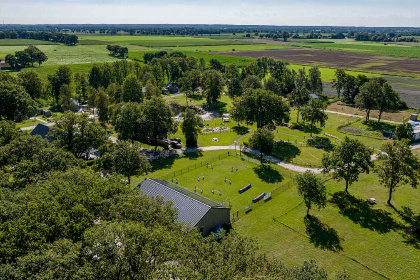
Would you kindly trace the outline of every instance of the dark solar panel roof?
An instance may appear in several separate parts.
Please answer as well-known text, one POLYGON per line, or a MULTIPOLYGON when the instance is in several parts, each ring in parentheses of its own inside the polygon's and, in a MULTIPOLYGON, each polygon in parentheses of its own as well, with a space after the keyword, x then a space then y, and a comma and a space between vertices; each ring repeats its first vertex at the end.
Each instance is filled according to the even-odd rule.
POLYGON ((45 138, 49 132, 49 127, 45 125, 41 124, 39 124, 32 130, 33 131, 29 134, 33 136, 35 135, 39 135, 43 138, 45 138))
POLYGON ((165 201, 173 201, 173 206, 178 209, 178 221, 187 223, 192 226, 195 226, 211 208, 228 208, 212 200, 197 194, 167 181, 146 178, 139 186, 145 195, 155 197, 162 196, 165 201))

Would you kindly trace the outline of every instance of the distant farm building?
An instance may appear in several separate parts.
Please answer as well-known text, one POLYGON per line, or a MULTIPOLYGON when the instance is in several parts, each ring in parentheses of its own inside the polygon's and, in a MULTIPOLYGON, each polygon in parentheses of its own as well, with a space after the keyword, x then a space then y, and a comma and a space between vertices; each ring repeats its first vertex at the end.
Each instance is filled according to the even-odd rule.
POLYGON ((414 134, 413 136, 413 140, 416 141, 420 140, 420 121, 418 119, 418 114, 412 114, 410 117, 409 123, 410 123, 413 129, 414 134))
POLYGON ((150 197, 163 197, 164 201, 173 201, 173 207, 177 209, 178 219, 179 222, 184 223, 192 227, 196 227, 204 236, 208 235, 212 230, 220 226, 229 225, 230 223, 230 208, 222 205, 212 200, 167 181, 147 178, 138 185, 142 190, 144 194, 150 197))
POLYGON ((7 70, 11 69, 10 65, 3 60, 0 60, 0 71, 1 69, 3 70, 7 70))

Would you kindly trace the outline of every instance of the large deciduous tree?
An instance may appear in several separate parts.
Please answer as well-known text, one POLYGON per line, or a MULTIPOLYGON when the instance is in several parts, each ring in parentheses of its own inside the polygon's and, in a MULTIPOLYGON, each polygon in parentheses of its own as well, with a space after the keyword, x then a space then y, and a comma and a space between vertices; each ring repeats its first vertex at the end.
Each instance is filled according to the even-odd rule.
POLYGON ((378 97, 377 98, 377 108, 379 111, 378 122, 380 122, 383 112, 396 110, 400 104, 400 100, 398 92, 395 91, 392 87, 392 86, 385 82, 382 86, 381 91, 378 97))
POLYGON ((25 72, 19 72, 18 76, 20 80, 20 84, 25 88, 27 93, 34 99, 43 97, 43 83, 41 79, 37 73, 33 71, 27 71, 25 72))
POLYGON ((139 81, 136 77, 135 75, 130 75, 125 79, 123 84, 122 99, 123 102, 137 102, 141 103, 142 102, 144 97, 143 90, 142 86, 139 81))
POLYGON ((89 151, 93 149, 97 149, 105 143, 106 139, 106 131, 97 123, 89 119, 87 115, 77 115, 69 111, 56 121, 55 125, 49 134, 50 138, 56 141, 57 145, 73 153, 78 158, 88 158, 89 151))
POLYGON ((309 102, 310 98, 308 86, 308 79, 304 68, 299 70, 298 74, 296 77, 295 84, 295 88, 288 96, 289 101, 291 105, 291 106, 296 107, 297 111, 297 124, 299 121, 299 117, 301 108, 307 104, 309 102))
POLYGON ((259 128, 251 137, 249 141, 249 144, 252 149, 257 150, 260 152, 260 160, 262 164, 264 155, 270 155, 274 147, 274 136, 272 132, 267 129, 263 128, 259 128))
POLYGON ((378 80, 374 79, 373 79, 366 83, 360 88, 360 92, 359 93, 355 99, 356 105, 358 108, 366 111, 366 116, 365 120, 369 122, 370 112, 371 110, 376 108, 377 106, 377 101, 381 93, 381 86, 378 80))
POLYGON ((328 119, 328 115, 325 113, 326 105, 321 99, 314 99, 313 97, 305 107, 303 107, 302 112, 301 111, 303 121, 308 122, 310 123, 311 137, 314 127, 315 123, 319 123, 321 127, 324 127, 325 125, 326 120, 328 119))
POLYGON ((312 93, 317 94, 322 94, 323 90, 323 86, 321 78, 321 73, 318 67, 313 67, 309 69, 309 74, 308 81, 309 89, 312 93))
POLYGON ((115 144, 104 145, 100 150, 101 152, 101 157, 98 164, 101 169, 107 170, 121 174, 127 177, 128 182, 131 183, 131 176, 138 174, 143 174, 151 169, 151 165, 144 155, 141 154, 141 147, 133 143, 125 141, 119 141, 115 144))
POLYGON ((317 205, 319 209, 325 207, 327 203, 326 188, 324 184, 320 178, 316 177, 316 175, 310 171, 306 171, 305 173, 297 175, 295 178, 297 185, 299 195, 302 196, 304 201, 307 208, 307 212, 306 215, 309 216, 309 212, 311 208, 312 204, 317 205))
POLYGON ((282 97, 275 95, 273 92, 261 89, 247 90, 243 95, 236 100, 234 109, 238 114, 235 113, 235 121, 243 121, 256 122, 258 128, 262 128, 266 126, 273 126, 276 124, 281 124, 288 121, 290 109, 286 102, 283 101, 282 97))
POLYGON ((185 114, 183 114, 183 119, 184 119, 181 125, 182 129, 182 131, 186 139, 186 146, 189 147, 197 147, 198 133, 199 135, 200 130, 200 126, 202 122, 201 118, 197 115, 196 115, 194 110, 188 108, 185 114))
POLYGON ((339 98, 341 97, 341 93, 343 89, 345 84, 345 80, 347 75, 344 70, 340 69, 337 69, 335 72, 335 77, 332 81, 331 83, 332 87, 336 89, 337 94, 337 98, 339 98))
POLYGON ((24 119, 30 116, 35 113, 37 108, 37 104, 25 90, 23 87, 15 83, 7 81, 0 81, 0 121, 3 117, 8 120, 24 119))
POLYGON ((50 85, 51 92, 57 105, 59 104, 60 92, 60 88, 64 85, 70 85, 72 81, 72 72, 70 68, 66 66, 60 66, 54 75, 47 76, 49 77, 48 78, 50 85))
POLYGON ((208 104, 216 104, 219 99, 221 95, 223 88, 223 80, 222 76, 220 72, 216 70, 209 70, 204 73, 203 82, 203 88, 204 86, 206 100, 208 104))
POLYGON ((162 98, 158 97, 152 97, 151 99, 144 102, 143 109, 142 124, 143 130, 145 134, 152 142, 155 146, 156 151, 158 144, 158 138, 165 138, 171 133, 175 133, 177 129, 177 125, 172 118, 172 114, 171 110, 169 106, 162 98))
POLYGON ((372 150, 365 146, 358 140, 345 137, 342 141, 340 145, 334 147, 333 151, 324 155, 322 162, 324 168, 322 172, 327 173, 332 170, 333 178, 339 181, 339 180, 344 179, 346 183, 345 191, 348 193, 348 188, 352 183, 357 181, 361 173, 368 173, 373 166, 373 163, 371 159, 372 150))
POLYGON ((387 203, 391 205, 392 194, 395 190, 398 187, 405 184, 410 184, 413 188, 417 187, 420 177, 420 161, 412 152, 408 140, 403 140, 384 144, 381 149, 383 152, 378 156, 379 162, 374 170, 376 172, 382 185, 389 189, 389 195, 387 203))

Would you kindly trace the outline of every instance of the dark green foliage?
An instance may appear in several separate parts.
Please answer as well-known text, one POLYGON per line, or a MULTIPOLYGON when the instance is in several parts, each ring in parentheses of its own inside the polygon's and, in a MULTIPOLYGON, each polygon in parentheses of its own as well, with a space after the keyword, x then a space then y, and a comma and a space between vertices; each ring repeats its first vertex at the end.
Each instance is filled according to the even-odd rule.
POLYGON ((110 51, 111 55, 122 58, 125 58, 128 53, 128 48, 126 47, 122 47, 118 45, 107 45, 107 50, 110 51))
POLYGON ((223 88, 223 80, 222 76, 220 72, 216 70, 209 70, 204 73, 203 84, 205 90, 205 94, 206 98, 208 104, 214 104, 217 102, 221 95, 223 88))
POLYGON ((129 75, 124 81, 122 95, 122 101, 125 102, 137 102, 141 103, 144 97, 143 95, 142 86, 139 81, 134 75, 129 75))
POLYGON ((55 74, 53 75, 48 76, 51 92, 53 96, 56 103, 57 104, 59 104, 60 90, 61 87, 66 84, 66 85, 70 85, 72 81, 73 74, 70 68, 66 66, 60 66, 55 74))
POLYGON ((141 153, 140 147, 135 144, 129 142, 123 141, 119 141, 115 144, 108 144, 100 148, 101 156, 98 162, 98 168, 101 170, 105 170, 118 173, 127 177, 129 184, 131 180, 131 176, 138 174, 142 174, 146 172, 151 168, 150 164, 145 157, 141 153))
POLYGON ((182 115, 184 119, 181 125, 182 129, 182 131, 186 139, 186 146, 189 147, 197 147, 198 134, 200 131, 200 126, 202 123, 202 121, 200 117, 196 115, 194 110, 192 109, 187 109, 185 114, 182 115))
POLYGON ((228 86, 228 93, 229 97, 233 99, 234 97, 241 96, 243 91, 242 88, 241 83, 239 78, 233 78, 229 81, 228 86))
POLYGON ((49 137, 54 140, 54 144, 67 150, 74 154, 78 158, 88 158, 90 149, 98 149, 106 140, 106 130, 92 120, 89 120, 87 115, 77 115, 71 112, 66 112, 60 119, 56 121, 56 124, 49 134, 49 137))
POLYGON ((403 122, 405 123, 398 125, 396 129, 395 134, 398 140, 402 140, 405 139, 411 141, 412 141, 414 134, 413 128, 411 124, 407 122, 403 122))
POLYGON ((20 80, 20 84, 24 87, 27 93, 34 99, 44 97, 43 84, 42 80, 41 79, 37 73, 33 71, 28 71, 24 72, 19 72, 18 76, 20 80))
POLYGON ((308 122, 310 123, 311 135, 312 137, 313 128, 314 130, 314 125, 318 122, 321 127, 325 127, 325 123, 328 118, 328 116, 325 112, 325 111, 327 104, 325 103, 320 99, 311 99, 306 106, 302 108, 302 117, 303 121, 308 122))
POLYGON ((20 120, 25 119, 35 113, 37 109, 37 104, 26 91, 23 87, 13 82, 13 80, 9 81, 0 81, 0 120, 4 118, 8 120, 20 120))
POLYGON ((420 177, 420 160, 413 154, 409 145, 409 140, 406 139, 401 141, 396 141, 384 144, 380 149, 384 152, 379 155, 380 164, 376 165, 375 171, 379 176, 379 180, 385 187, 389 189, 389 193, 388 204, 391 204, 392 194, 395 189, 401 185, 410 184, 413 188, 417 187, 420 177))
POLYGON ((331 171, 334 179, 338 180, 344 179, 346 182, 346 186, 345 190, 348 194, 348 186, 357 181, 361 173, 369 173, 369 169, 373 167, 373 163, 371 160, 372 151, 358 140, 345 137, 339 146, 334 147, 333 151, 324 155, 322 162, 324 168, 323 172, 327 173, 331 171))
POLYGON ((305 68, 301 69, 300 68, 298 74, 296 77, 295 82, 295 86, 294 90, 290 93, 289 93, 288 97, 290 104, 290 105, 297 108, 297 122, 299 122, 299 116, 301 108, 307 104, 309 102, 310 98, 309 94, 310 92, 308 88, 308 78, 306 74, 305 68))
POLYGON ((309 211, 311 208, 312 204, 316 205, 320 209, 325 207, 327 202, 326 192, 326 188, 324 184, 320 178, 316 177, 316 175, 309 171, 307 171, 303 174, 297 175, 295 179, 296 181, 299 195, 302 196, 304 201, 307 208, 307 216, 309 216, 309 211))
POLYGON ((275 124, 280 124, 289 120, 290 107, 283 101, 281 97, 274 94, 273 92, 261 89, 257 89, 255 90, 247 90, 239 99, 235 99, 233 117, 236 121, 243 121, 256 122, 258 128, 262 128, 266 126, 272 126, 275 124))
POLYGON ((273 149, 274 145, 274 136, 272 132, 267 129, 263 128, 259 128, 251 137, 249 141, 250 148, 260 151, 260 156, 261 164, 263 161, 263 156, 266 155, 270 155, 273 149))

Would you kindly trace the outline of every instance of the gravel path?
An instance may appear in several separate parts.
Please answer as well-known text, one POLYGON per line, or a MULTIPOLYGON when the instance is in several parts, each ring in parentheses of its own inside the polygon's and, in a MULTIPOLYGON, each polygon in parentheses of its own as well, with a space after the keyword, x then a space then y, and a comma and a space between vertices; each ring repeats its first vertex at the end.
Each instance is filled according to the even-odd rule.
MULTIPOLYGON (((333 111, 325 110, 325 112, 335 114, 351 117, 353 117, 363 119, 366 117, 364 116, 358 115, 345 113, 333 111)), ((395 124, 402 124, 402 122, 399 122, 387 120, 381 119, 381 122, 385 122, 395 124)), ((371 116, 370 120, 379 120, 376 118, 372 118, 371 116)))

